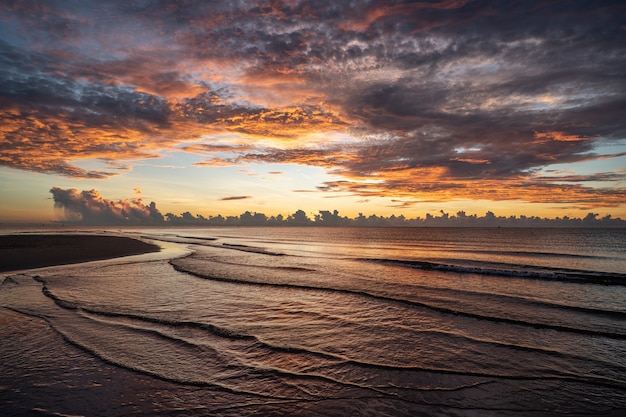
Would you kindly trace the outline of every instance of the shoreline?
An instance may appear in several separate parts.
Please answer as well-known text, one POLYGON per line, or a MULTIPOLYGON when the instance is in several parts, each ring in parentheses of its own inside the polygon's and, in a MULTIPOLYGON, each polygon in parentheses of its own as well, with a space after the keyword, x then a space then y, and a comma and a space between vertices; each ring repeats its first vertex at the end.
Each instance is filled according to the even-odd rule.
POLYGON ((86 262, 161 251, 159 246, 128 237, 107 235, 64 234, 31 234, 23 235, 17 234, 15 235, 0 235, 0 272, 6 272, 86 262))

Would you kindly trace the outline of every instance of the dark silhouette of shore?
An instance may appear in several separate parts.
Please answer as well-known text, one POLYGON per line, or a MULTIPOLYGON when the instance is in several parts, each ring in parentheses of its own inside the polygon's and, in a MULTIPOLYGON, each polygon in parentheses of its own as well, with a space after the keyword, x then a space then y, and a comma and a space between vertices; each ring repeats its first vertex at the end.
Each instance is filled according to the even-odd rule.
POLYGON ((0 272, 10 271, 84 262, 159 251, 160 247, 135 239, 117 236, 54 234, 47 235, 41 234, 30 234, 26 235, 0 235, 0 272))

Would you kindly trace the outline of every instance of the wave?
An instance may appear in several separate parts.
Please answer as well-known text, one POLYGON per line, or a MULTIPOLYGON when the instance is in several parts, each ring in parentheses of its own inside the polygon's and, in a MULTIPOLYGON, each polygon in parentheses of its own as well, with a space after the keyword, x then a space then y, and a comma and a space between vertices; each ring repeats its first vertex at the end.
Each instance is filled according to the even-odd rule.
MULTIPOLYGON (((386 364, 350 359, 335 353, 320 352, 302 348, 279 346, 262 340, 255 336, 240 334, 224 328, 210 324, 185 321, 168 320, 129 313, 114 313, 92 309, 83 309, 85 313, 97 316, 136 320, 142 322, 170 326, 176 328, 186 327, 206 331, 216 336, 237 341, 250 341, 250 348, 263 351, 266 356, 274 354, 297 354, 299 363, 310 361, 315 363, 315 368, 334 367, 345 367, 375 369, 390 371, 402 371, 427 372, 477 377, 491 377, 511 379, 527 379, 523 374, 501 374, 485 372, 460 371, 452 369, 438 368, 430 368, 422 366, 407 366, 386 364)), ((462 338, 474 343, 493 345, 531 353, 538 353, 558 358, 572 359, 589 362, 589 358, 543 349, 474 339, 451 333, 433 331, 452 337, 462 338)), ((133 328, 141 332, 145 332, 192 347, 199 346, 183 338, 171 336, 160 330, 147 329, 140 326, 133 328)), ((290 375, 306 376, 323 379, 327 379, 332 382, 347 383, 313 373, 297 373, 265 366, 264 369, 290 375)), ((608 386, 623 386, 622 382, 605 377, 601 378, 595 377, 598 383, 608 386)), ((575 379, 577 375, 560 371, 543 378, 568 379, 575 379)), ((593 360, 601 366, 605 367, 610 364, 593 360)), ((362 388, 370 388, 363 386, 358 386, 362 388)), ((114 323, 118 325, 126 324, 114 323)))
POLYGON ((274 256, 285 256, 284 253, 270 251, 262 247, 258 247, 240 244, 223 243, 222 246, 226 248, 237 250, 245 252, 249 252, 258 254, 274 256))
POLYGON ((373 262, 388 265, 392 265, 424 270, 432 270, 455 273, 466 273, 497 276, 536 279, 610 285, 626 285, 626 274, 596 271, 588 271, 558 268, 542 267, 527 265, 518 265, 502 263, 468 261, 464 260, 450 261, 456 263, 450 263, 423 261, 379 258, 364 258, 360 261, 373 262))
MULTIPOLYGON (((358 261, 374 262, 382 264, 400 266, 417 269, 464 274, 479 274, 483 275, 581 283, 626 286, 626 274, 615 272, 582 270, 532 265, 462 259, 428 260, 411 260, 387 258, 357 258, 358 261)), ((270 250, 264 247, 232 243, 210 243, 220 238, 176 235, 185 241, 164 239, 163 236, 150 238, 175 243, 190 243, 202 246, 227 249, 275 257, 289 256, 284 253, 270 250)), ((469 250, 453 249, 448 252, 460 252, 528 257, 545 257, 550 258, 557 257, 605 260, 614 258, 603 256, 531 251, 482 250, 476 249, 469 250)))
POLYGON ((219 238, 207 237, 197 237, 193 236, 177 235, 169 237, 163 236, 153 236, 143 235, 142 238, 171 243, 176 243, 191 244, 199 246, 230 249, 239 251, 271 256, 285 256, 285 253, 271 251, 263 247, 254 246, 242 244, 229 243, 225 242, 220 245, 214 242, 220 239, 219 238))
MULTIPOLYGON (((229 277, 217 277, 196 271, 181 264, 180 260, 184 260, 184 257, 169 262, 177 271, 201 278, 217 281, 256 286, 265 286, 306 290, 327 291, 342 294, 350 294, 365 297, 379 301, 398 303, 414 307, 425 308, 436 312, 475 319, 534 328, 551 330, 616 339, 626 340, 626 334, 587 328, 583 328, 511 318, 484 314, 431 304, 424 302, 390 296, 359 289, 337 288, 320 285, 313 285, 290 283, 278 283, 263 281, 254 281, 229 277)), ((619 317, 623 316, 621 312, 614 312, 619 317)), ((603 312, 602 314, 613 314, 613 312, 603 312)), ((594 309, 587 309, 590 313, 594 309)))
MULTIPOLYGON (((384 391, 345 380, 340 381, 329 376, 313 372, 298 372, 282 367, 262 365, 257 360, 251 361, 244 361, 232 355, 232 350, 227 353, 225 358, 221 358, 226 354, 222 350, 206 343, 198 344, 185 338, 168 332, 169 327, 177 328, 188 327, 207 331, 215 336, 232 340, 249 342, 242 351, 252 349, 265 351, 265 355, 276 353, 292 353, 321 358, 327 361, 326 365, 333 365, 337 360, 329 355, 311 352, 303 349, 294 350, 274 347, 261 341, 253 336, 239 335, 228 330, 213 325, 190 322, 180 322, 168 320, 161 320, 130 314, 113 314, 84 309, 89 314, 81 314, 82 317, 93 321, 100 322, 107 326, 112 326, 128 330, 154 338, 156 343, 163 342, 178 345, 181 350, 190 350, 192 355, 208 355, 218 360, 225 367, 235 374, 247 373, 245 374, 263 373, 264 384, 268 383, 267 379, 269 375, 282 383, 281 378, 313 381, 334 384, 372 391, 379 394, 384 391), (104 321, 92 316, 96 315, 129 319, 136 321, 140 321, 139 325, 113 321, 104 321), (168 326, 164 328, 146 328, 145 323, 151 323, 168 326)), ((192 381, 192 385, 200 385, 206 382, 210 385, 214 385, 214 381, 192 381)), ((268 394, 261 392, 246 392, 265 397, 268 394)), ((290 397, 277 397, 283 399, 294 399, 290 397)), ((233 375, 229 375, 229 380, 233 379, 233 375)), ((276 399, 275 394, 268 395, 276 399)), ((301 361, 307 359, 300 357, 301 361)))
MULTIPOLYGON (((626 320, 626 311, 609 310, 589 307, 577 306, 565 304, 555 304, 551 302, 507 294, 491 294, 503 299, 505 299, 510 302, 523 303, 530 305, 552 309, 566 310, 598 316, 622 320, 626 320)), ((311 289, 329 291, 342 291, 344 290, 321 285, 309 286, 303 284, 277 283, 253 281, 245 279, 210 277, 200 274, 200 278, 225 281, 234 283, 259 284, 264 284, 287 287, 291 286, 302 289, 311 289)), ((281 272, 287 271, 308 273, 318 271, 315 269, 306 267, 274 265, 255 264, 254 269, 266 269, 281 272)), ((460 296, 484 296, 485 293, 466 290, 447 288, 446 292, 457 294, 460 296)), ((192 268, 183 267, 176 261, 169 263, 180 272, 196 275, 192 268)), ((210 262, 241 267, 241 263, 227 261, 225 260, 211 259, 210 262)), ((433 287, 417 284, 411 284, 412 287, 428 290, 433 287)), ((178 258, 181 262, 196 257, 192 254, 185 257, 178 258)), ((348 290, 357 295, 360 292, 348 290)))
MULTIPOLYGON (((573 276, 583 271, 520 265, 538 263, 577 268, 575 261, 523 260, 527 253, 500 259, 482 255, 486 262, 463 259, 466 254, 449 252, 450 260, 433 252, 385 251, 368 251, 356 245, 345 251, 325 248, 325 252, 302 255, 286 245, 265 245, 258 240, 196 239, 183 232, 172 237, 195 254, 175 259, 160 259, 156 265, 131 267, 110 263, 102 268, 89 267, 29 273, 30 286, 23 275, 0 279, 0 299, 21 313, 42 318, 64 341, 94 357, 88 363, 106 362, 119 368, 163 380, 169 384, 146 378, 151 384, 196 393, 198 398, 226 398, 234 404, 281 404, 282 415, 287 404, 295 410, 309 404, 337 401, 367 399, 367 409, 393 403, 386 408, 420 410, 406 415, 427 414, 424 407, 443 413, 443 407, 455 407, 455 413, 497 409, 500 415, 514 397, 516 409, 548 408, 574 414, 590 409, 602 412, 621 406, 626 398, 626 365, 621 354, 626 335, 626 315, 619 298, 625 287, 604 287, 573 276), (573 282, 551 284, 524 278, 573 282), (515 275, 516 271, 546 274, 542 276, 515 275), (286 251, 280 258, 267 253, 286 251), (570 272, 566 278, 549 276, 570 272), (410 260, 413 253, 424 260, 410 260), (510 264, 489 262, 502 259, 510 264)), ((354 408, 340 409, 343 416, 365 409, 365 402, 352 402, 354 408)), ((55 335, 58 344, 49 353, 69 347, 55 335)))
MULTIPOLYGON (((612 256, 607 256, 595 254, 589 254, 548 251, 524 250, 485 249, 477 247, 467 248, 459 248, 457 244, 425 242, 423 243, 403 243, 399 248, 421 251, 430 251, 450 253, 466 253, 473 254, 502 255, 520 257, 547 258, 565 258, 578 259, 601 260, 611 260, 622 259, 612 256)), ((388 248, 388 246, 381 246, 380 249, 388 248)))
MULTIPOLYGON (((56 296, 44 286, 43 294, 50 298, 61 308, 76 312, 84 318, 98 321, 100 317, 136 321, 137 325, 114 321, 105 323, 114 326, 122 326, 146 337, 155 337, 166 342, 176 345, 179 349, 195 351, 199 348, 204 353, 204 349, 196 344, 178 336, 172 336, 159 329, 152 329, 145 324, 153 324, 166 327, 197 329, 223 339, 247 342, 248 349, 260 350, 264 357, 279 354, 298 355, 297 364, 311 362, 310 371, 292 370, 270 364, 238 364, 246 368, 255 368, 260 366, 263 373, 272 375, 277 378, 283 377, 319 381, 358 389, 373 390, 380 394, 387 393, 385 389, 369 386, 350 380, 350 375, 367 373, 367 368, 385 373, 417 372, 423 380, 426 373, 467 378, 490 378, 514 380, 535 380, 537 375, 515 374, 414 366, 395 365, 351 359, 335 353, 319 352, 297 347, 279 346, 262 340, 255 336, 236 332, 229 329, 211 324, 176 320, 127 312, 113 312, 95 308, 79 307, 56 296)), ((235 393, 242 393, 260 396, 273 396, 266 393, 240 389, 217 381, 194 378, 180 378, 167 375, 147 369, 143 366, 128 364, 116 357, 87 342, 76 339, 70 331, 64 330, 49 317, 42 316, 66 341, 109 363, 176 383, 199 386, 210 385, 235 393)), ((586 361, 590 359, 545 349, 474 339, 452 333, 441 332, 450 337, 461 337, 471 343, 491 345, 532 353, 537 353, 559 359, 586 361)), ((610 388, 623 388, 623 382, 612 378, 584 375, 583 380, 579 375, 554 370, 540 379, 589 383, 610 388)), ((434 391, 452 391, 475 387, 491 381, 470 381, 464 384, 455 379, 450 386, 433 388, 427 385, 422 387, 410 386, 411 390, 434 391)), ((607 363, 601 363, 600 366, 607 367, 607 363)), ((281 397, 286 400, 293 397, 281 397)), ((393 386, 399 389, 403 387, 393 386)))
MULTIPOLYGON (((83 317, 97 320, 94 316, 133 320, 144 324, 149 323, 177 328, 187 328, 205 331, 217 337, 231 340, 248 342, 253 348, 276 354, 295 354, 299 356, 297 363, 310 359, 319 364, 314 368, 321 369, 330 367, 337 368, 351 368, 351 374, 356 369, 374 369, 387 372, 409 372, 430 373, 468 377, 484 377, 516 380, 535 379, 535 376, 525 376, 521 374, 501 374, 489 372, 459 371, 451 369, 383 364, 374 362, 365 362, 349 358, 333 353, 313 351, 309 349, 271 344, 255 336, 236 332, 226 328, 207 323, 175 320, 159 317, 154 317, 128 312, 113 312, 94 308, 80 307, 53 294, 44 284, 42 290, 43 294, 50 298, 61 308, 76 312, 83 317)), ((137 367, 124 365, 118 360, 100 352, 98 348, 90 347, 76 340, 72 335, 57 328, 48 317, 43 317, 67 341, 109 363, 174 382, 192 385, 216 385, 230 392, 241 392, 234 388, 201 380, 172 378, 137 367)), ((463 338, 468 342, 496 346, 534 353, 539 353, 557 358, 563 358, 587 361, 589 359, 544 349, 476 339, 452 333, 435 331, 434 333, 442 333, 449 337, 463 338)), ((372 389, 370 387, 314 373, 293 372, 278 368, 264 367, 265 371, 282 376, 322 380, 329 383, 338 383, 364 389, 372 389)), ((132 326, 133 331, 157 337, 189 349, 196 349, 197 345, 181 338, 168 335, 160 331, 140 326, 132 326)), ((615 388, 621 387, 622 382, 609 378, 586 375, 584 379, 593 380, 594 384, 615 388)), ((542 379, 553 379, 580 382, 579 376, 567 373, 555 372, 550 376, 543 376, 542 379)), ((479 383, 473 382, 468 385, 436 389, 440 390, 456 390, 474 386, 479 383)), ((265 396, 261 393, 246 391, 247 394, 265 396)), ((339 375, 346 373, 345 369, 336 371, 339 375)), ((113 325, 120 326, 124 324, 114 322, 113 325)), ((429 391, 433 388, 421 388, 429 391)), ((38 276, 38 281, 43 282, 38 276)))
POLYGON ((188 239, 198 240, 203 241, 213 241, 218 240, 218 238, 208 237, 189 236, 181 235, 177 235, 177 237, 188 239))
POLYGON ((443 336, 464 338, 454 344, 467 347, 468 351, 489 352, 491 347, 517 350, 511 354, 530 366, 526 367, 484 367, 479 364, 458 367, 448 362, 427 361, 402 364, 388 363, 376 357, 353 357, 337 351, 329 352, 295 346, 281 346, 258 336, 219 325, 165 316, 160 313, 138 312, 131 309, 121 311, 106 305, 84 307, 81 302, 64 301, 63 293, 53 294, 54 287, 48 288, 44 278, 38 277, 43 293, 66 312, 39 316, 69 343, 110 364, 181 385, 208 386, 234 394, 279 401, 309 401, 355 395, 394 399, 399 396, 408 401, 418 403, 434 401, 453 402, 455 397, 442 399, 441 395, 473 396, 496 388, 498 384, 529 385, 546 383, 555 385, 570 384, 582 392, 587 387, 601 387, 621 395, 625 388, 621 371, 612 364, 594 360, 586 364, 586 358, 556 351, 477 339, 452 333, 443 336), (532 366, 535 357, 550 368, 532 366), (594 372, 594 367, 605 370, 601 375, 594 372), (153 351, 162 356, 152 358, 153 351))
MULTIPOLYGON (((604 376, 564 374, 546 375, 532 374, 508 375, 500 371, 467 374, 459 370, 443 370, 415 367, 408 368, 390 367, 339 360, 318 366, 307 371, 295 373, 283 368, 282 364, 297 363, 304 354, 292 361, 264 362, 241 366, 237 361, 226 361, 220 369, 236 370, 247 377, 243 379, 213 378, 210 365, 202 366, 209 370, 207 380, 196 381, 175 377, 121 360, 118 355, 100 351, 100 347, 91 340, 83 338, 75 339, 72 328, 55 328, 59 320, 42 317, 68 343, 111 365, 183 386, 210 387, 222 392, 236 394, 236 404, 251 404, 257 411, 259 405, 281 404, 275 413, 258 413, 253 415, 285 415, 285 403, 301 410, 307 404, 316 404, 315 412, 302 415, 350 415, 344 408, 328 408, 325 413, 316 406, 322 402, 338 405, 358 399, 373 399, 383 405, 400 401, 415 411, 403 414, 392 411, 383 415, 410 415, 425 414, 424 407, 431 406, 440 411, 442 407, 467 410, 478 409, 502 413, 503 407, 490 404, 485 408, 485 397, 502 396, 502 386, 508 387, 505 395, 514 396, 527 414, 537 404, 535 400, 551 386, 572 391, 563 402, 574 412, 589 404, 584 398, 599 392, 611 399, 607 402, 614 407, 626 394, 624 383, 618 379, 611 379, 604 376), (537 390, 537 397, 525 394, 537 390), (281 385, 268 385, 267 382, 277 382, 281 385)), ((187 349, 209 357, 220 354, 220 350, 202 352, 203 338, 197 338, 200 346, 187 343, 185 334, 163 326, 146 326, 148 331, 141 328, 145 322, 130 323, 111 319, 112 324, 129 327, 131 331, 139 330, 137 337, 148 343, 152 341, 168 346, 172 343, 175 351, 179 346, 183 353, 187 349)), ((250 346, 263 352, 267 346, 251 341, 250 346)), ((189 410, 178 410, 170 415, 186 414, 195 415, 189 410)), ((597 406, 598 416, 607 407, 606 403, 597 406)), ((171 357, 165 361, 176 367, 178 361, 171 357)), ((95 319, 99 321, 99 314, 86 313, 95 319)), ((228 351, 239 346, 228 345, 228 351)), ((226 345, 219 343, 220 349, 226 345)), ((176 390, 168 385, 169 390, 176 390)))
POLYGON ((517 250, 513 251, 509 250, 503 250, 465 249, 452 248, 454 249, 446 249, 451 252, 469 253, 498 255, 505 255, 525 257, 554 258, 590 259, 599 260, 611 260, 615 259, 614 257, 597 255, 556 252, 536 251, 531 251, 517 250))
MULTIPOLYGON (((253 336, 238 335, 225 329, 199 323, 165 320, 133 314, 107 312, 81 308, 78 315, 93 322, 99 322, 110 331, 101 332, 108 340, 115 327, 134 336, 124 338, 135 344, 135 338, 149 339, 150 345, 164 345, 170 354, 199 360, 203 357, 217 359, 218 369, 213 369, 206 363, 197 368, 208 372, 199 371, 200 378, 184 372, 180 375, 157 369, 144 362, 130 361, 124 358, 103 346, 92 337, 77 335, 71 326, 67 329, 64 322, 47 315, 37 315, 29 311, 4 307, 14 312, 42 319, 68 343, 109 364, 173 383, 200 387, 211 386, 230 393, 251 395, 255 397, 291 401, 307 401, 332 398, 339 393, 361 391, 361 395, 382 397, 392 395, 398 389, 409 389, 422 392, 457 391, 493 382, 491 380, 483 381, 484 377, 519 380, 532 380, 536 378, 516 375, 493 375, 486 373, 430 369, 421 367, 399 367, 348 360, 333 355, 301 349, 272 346, 253 336), (167 326, 174 328, 189 327, 207 331, 211 334, 233 340, 244 340, 251 343, 241 351, 258 350, 262 356, 296 354, 298 358, 290 363, 300 364, 312 359, 314 363, 310 371, 294 371, 284 367, 285 362, 277 358, 276 364, 260 362, 256 359, 246 363, 228 358, 221 358, 222 352, 167 333, 167 329, 155 329, 111 321, 100 321, 97 316, 127 319, 167 326), (357 378, 354 374, 367 373, 368 368, 390 372, 416 372, 414 382, 405 387, 393 385, 384 386, 368 385, 368 378, 357 378), (458 377, 436 387, 430 385, 430 374, 452 375, 458 377), (417 375, 423 385, 418 387, 417 375), (226 371, 229 377, 219 377, 226 371), (257 383, 247 380, 259 378, 257 383)), ((579 381, 576 377, 554 376, 546 379, 579 381)), ((608 381, 597 382, 612 387, 618 385, 608 381)), ((150 356, 148 352, 142 352, 139 356, 150 356)), ((179 367, 184 361, 174 367, 179 367)))

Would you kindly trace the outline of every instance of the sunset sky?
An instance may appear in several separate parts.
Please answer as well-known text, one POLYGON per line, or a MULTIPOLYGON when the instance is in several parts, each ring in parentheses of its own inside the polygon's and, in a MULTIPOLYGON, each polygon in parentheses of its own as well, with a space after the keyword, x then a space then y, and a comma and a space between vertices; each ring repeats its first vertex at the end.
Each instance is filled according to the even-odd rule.
POLYGON ((583 217, 589 212, 626 218, 626 1, 392 1, 370 0, 334 1, 175 1, 3 0, 0 6, 0 222, 56 220, 64 213, 55 208, 51 189, 91 190, 104 200, 154 203, 163 214, 237 215, 247 210, 272 215, 337 209, 343 215, 371 214, 416 217, 430 213, 463 211, 481 214, 583 217))

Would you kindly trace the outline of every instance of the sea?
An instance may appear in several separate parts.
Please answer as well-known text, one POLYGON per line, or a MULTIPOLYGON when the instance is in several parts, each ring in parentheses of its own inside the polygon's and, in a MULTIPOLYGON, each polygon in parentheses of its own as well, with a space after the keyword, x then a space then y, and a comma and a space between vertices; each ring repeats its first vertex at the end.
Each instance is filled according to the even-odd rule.
POLYGON ((84 263, 0 274, 0 414, 8 416, 297 416, 626 416, 626 229, 439 228, 219 227, 215 228, 128 228, 90 229, 76 232, 113 234, 137 238, 161 246, 161 252, 84 263))

